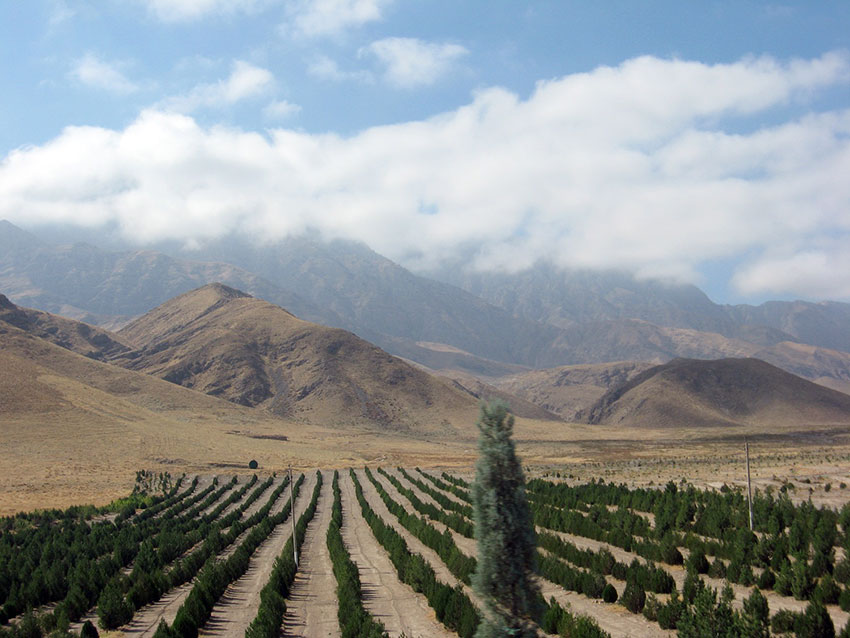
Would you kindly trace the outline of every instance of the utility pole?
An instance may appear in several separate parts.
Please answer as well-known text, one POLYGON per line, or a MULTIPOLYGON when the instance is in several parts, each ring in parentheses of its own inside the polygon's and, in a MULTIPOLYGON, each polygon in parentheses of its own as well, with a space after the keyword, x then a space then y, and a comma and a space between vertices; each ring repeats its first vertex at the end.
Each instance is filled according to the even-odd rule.
POLYGON ((745 441, 746 467, 747 473, 747 487, 748 497, 749 519, 749 525, 751 532, 753 529, 753 518, 752 497, 751 484, 750 469, 749 450, 748 441, 746 438, 745 441))
POLYGON ((294 498, 294 484, 292 478, 292 469, 290 463, 289 467, 290 487, 290 516, 292 524, 292 535, 294 559, 295 567, 298 568, 298 553, 295 532, 295 521, 294 498))

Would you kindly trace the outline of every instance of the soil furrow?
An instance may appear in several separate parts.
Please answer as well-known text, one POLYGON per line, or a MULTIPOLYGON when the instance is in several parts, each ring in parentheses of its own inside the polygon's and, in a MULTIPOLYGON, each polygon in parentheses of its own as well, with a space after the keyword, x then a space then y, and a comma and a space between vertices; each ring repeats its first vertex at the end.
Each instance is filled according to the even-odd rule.
POLYGON ((299 565, 287 602, 287 609, 284 619, 283 635, 307 638, 336 638, 340 636, 338 618, 338 603, 336 593, 336 582, 327 546, 326 537, 332 512, 333 492, 331 488, 332 473, 324 472, 322 490, 319 497, 314 517, 308 525, 299 554, 299 565))
MULTIPOLYGON (((256 615, 260 604, 260 592, 267 582, 276 558, 280 554, 291 535, 291 519, 287 520, 278 525, 252 556, 246 573, 230 585, 214 607, 207 623, 199 632, 200 637, 231 638, 243 638, 246 630, 256 615)), ((296 519, 307 505, 316 481, 315 473, 305 474, 305 480, 295 501, 295 511, 296 519)), ((289 502, 290 492, 288 487, 282 494, 271 510, 270 515, 276 514, 289 502)))
POLYGON ((456 634, 448 630, 437 620, 424 595, 416 593, 410 587, 399 580, 397 573, 385 549, 378 543, 363 516, 355 494, 353 483, 347 472, 340 472, 343 515, 342 537, 352 560, 358 567, 361 583, 364 608, 378 621, 382 623, 390 636, 425 636, 439 638, 457 638, 456 634))

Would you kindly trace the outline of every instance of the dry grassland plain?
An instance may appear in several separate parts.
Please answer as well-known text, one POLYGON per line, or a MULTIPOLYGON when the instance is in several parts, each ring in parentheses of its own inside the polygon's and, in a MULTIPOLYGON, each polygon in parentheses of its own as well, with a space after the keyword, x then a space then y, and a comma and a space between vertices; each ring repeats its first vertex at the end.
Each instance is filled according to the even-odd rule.
MULTIPOLYGON (((262 413, 217 401, 216 409, 205 414, 194 409, 161 411, 132 409, 133 419, 116 412, 115 399, 91 395, 90 409, 82 414, 75 410, 2 415, 0 428, 4 453, 0 457, 0 516, 35 509, 87 503, 102 505, 131 491, 136 470, 145 469, 173 474, 247 474, 249 460, 257 460, 262 473, 280 472, 292 464, 295 469, 360 467, 370 465, 443 468, 469 474, 477 456, 475 414, 461 415, 436 427, 425 437, 381 430, 330 428, 263 417, 262 413)), ((531 476, 560 474, 580 482, 596 478, 639 486, 686 480, 702 487, 744 483, 744 439, 749 438, 754 486, 795 484, 794 498, 809 498, 837 506, 850 490, 839 489, 840 483, 850 483, 850 428, 842 426, 780 431, 767 435, 731 428, 632 430, 620 427, 569 424, 517 419, 514 435, 518 453, 531 476)), ((80 401, 81 393, 74 391, 75 401, 80 401)))

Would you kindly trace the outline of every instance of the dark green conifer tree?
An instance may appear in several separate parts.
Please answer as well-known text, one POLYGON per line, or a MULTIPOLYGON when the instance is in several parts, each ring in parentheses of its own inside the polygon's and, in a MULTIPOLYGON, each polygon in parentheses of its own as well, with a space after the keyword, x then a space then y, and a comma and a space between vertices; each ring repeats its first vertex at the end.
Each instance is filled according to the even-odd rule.
POLYGON ((770 633, 769 628, 770 615, 768 601, 756 586, 750 596, 744 600, 744 612, 741 617, 742 623, 742 635, 746 638, 769 638, 770 633))
POLYGON ((472 579, 473 587, 484 603, 484 617, 476 633, 476 638, 527 637, 538 635, 531 619, 535 616, 538 591, 533 579, 536 542, 532 518, 526 497, 524 476, 511 439, 514 420, 504 403, 482 404, 477 425, 479 429, 479 458, 476 465, 476 476, 472 488, 472 495, 478 553, 477 569, 472 579))

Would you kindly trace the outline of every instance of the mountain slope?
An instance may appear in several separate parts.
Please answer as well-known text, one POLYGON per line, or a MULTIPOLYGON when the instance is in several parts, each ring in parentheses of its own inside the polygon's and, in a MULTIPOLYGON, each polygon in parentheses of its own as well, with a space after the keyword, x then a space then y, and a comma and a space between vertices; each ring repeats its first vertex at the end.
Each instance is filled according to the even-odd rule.
POLYGON ((42 338, 56 345, 93 359, 104 360, 130 350, 129 346, 113 333, 87 324, 37 310, 18 307, 0 293, 0 321, 16 327, 34 336, 42 338))
POLYGON ((850 396, 812 383, 757 359, 725 359, 708 361, 677 359, 641 372, 624 384, 609 391, 590 409, 580 415, 589 423, 645 427, 736 425, 751 425, 776 427, 839 423, 850 424, 850 396))
POLYGON ((115 359, 118 364, 245 405, 262 407, 277 415, 338 426, 354 424, 375 425, 394 430, 429 430, 461 414, 467 420, 474 417, 476 402, 443 381, 409 365, 348 332, 302 321, 283 309, 220 284, 211 284, 172 299, 123 328, 119 334, 138 349, 115 359))
POLYGON ((562 269, 542 260, 529 269, 513 273, 477 272, 459 267, 448 267, 428 274, 438 279, 458 286, 518 316, 563 327, 584 323, 636 319, 663 327, 680 328, 718 334, 764 347, 787 341, 796 341, 820 347, 850 352, 850 304, 837 302, 771 301, 758 305, 717 305, 695 286, 640 279, 625 273, 610 271, 600 272, 562 269))
POLYGON ((183 388, 154 377, 96 361, 56 345, 5 322, 0 322, 0 434, 3 452, 0 458, 0 490, 4 495, 1 514, 38 507, 58 506, 72 502, 97 502, 101 504, 130 492, 133 473, 140 468, 155 468, 159 471, 212 471, 226 463, 236 463, 243 468, 252 457, 263 459, 282 454, 271 445, 260 445, 252 435, 263 434, 285 438, 298 432, 294 426, 264 413, 183 388))
POLYGON ((522 398, 558 415, 569 421, 575 419, 578 413, 591 407, 610 389, 625 383, 638 374, 650 368, 653 364, 638 362, 616 362, 611 363, 565 366, 547 369, 528 371, 505 376, 492 382, 497 388, 522 398))
POLYGON ((561 269, 548 262, 540 261, 531 268, 514 273, 472 271, 461 267, 447 268, 430 274, 451 283, 519 316, 563 327, 580 323, 628 319, 637 319, 662 326, 685 328, 729 335, 732 331, 732 322, 719 307, 695 286, 670 284, 652 280, 639 280, 630 275, 613 271, 604 272, 561 269))
POLYGON ((800 343, 783 342, 756 352, 752 356, 772 364, 788 372, 850 395, 850 353, 827 349, 800 343))

